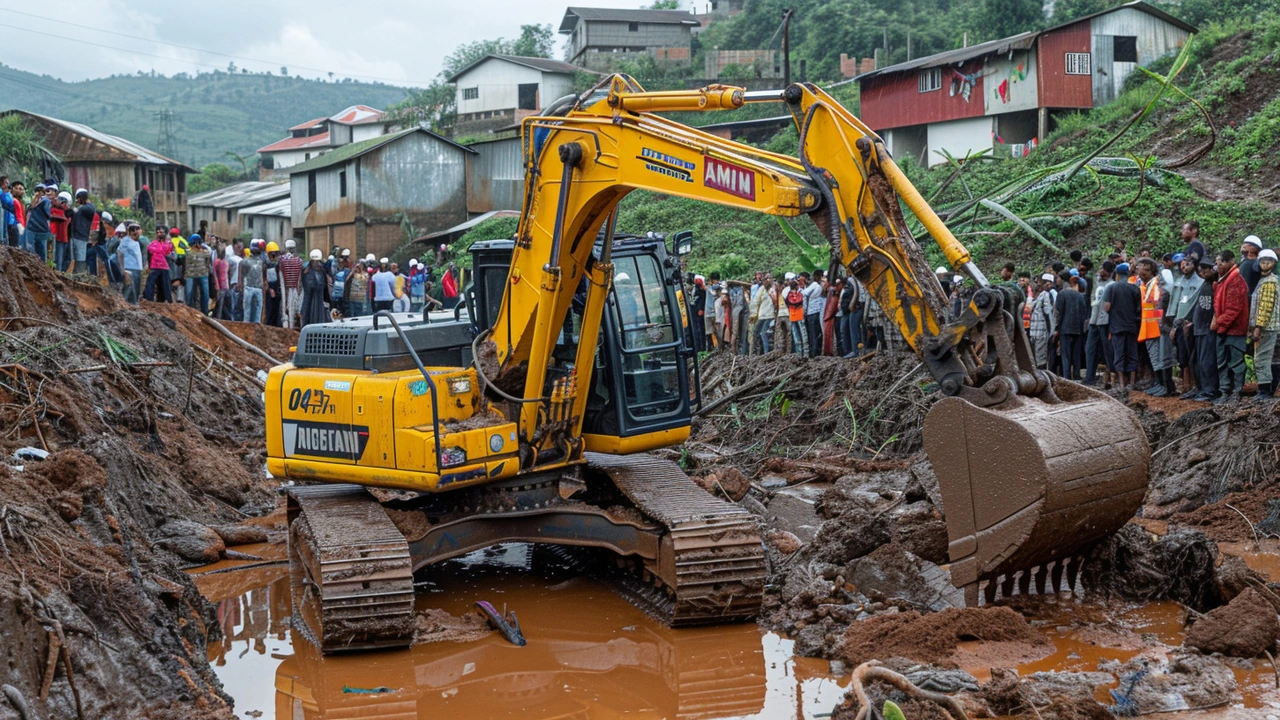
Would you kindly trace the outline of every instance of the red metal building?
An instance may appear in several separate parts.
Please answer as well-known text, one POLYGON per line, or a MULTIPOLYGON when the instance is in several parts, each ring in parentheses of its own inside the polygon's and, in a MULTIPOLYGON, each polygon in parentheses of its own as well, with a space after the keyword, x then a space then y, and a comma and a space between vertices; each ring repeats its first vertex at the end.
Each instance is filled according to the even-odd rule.
POLYGON ((883 136, 892 154, 912 157, 931 166, 945 162, 947 155, 958 157, 984 150, 1016 156, 1028 155, 1051 129, 1056 114, 1103 105, 1117 97, 1132 70, 1178 50, 1196 28, 1140 0, 1049 28, 936 54, 858 75, 862 120, 883 136))

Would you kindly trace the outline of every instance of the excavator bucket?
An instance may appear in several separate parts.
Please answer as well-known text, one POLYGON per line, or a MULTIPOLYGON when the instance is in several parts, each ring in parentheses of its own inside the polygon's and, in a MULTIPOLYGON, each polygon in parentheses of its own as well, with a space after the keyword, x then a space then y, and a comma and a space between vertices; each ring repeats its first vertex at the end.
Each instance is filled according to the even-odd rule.
POLYGON ((1139 509, 1148 485, 1150 448, 1136 416, 1117 400, 1076 383, 1059 380, 1053 383, 1058 402, 1020 396, 985 409, 955 396, 939 401, 925 419, 924 443, 940 486, 948 531, 953 585, 964 589, 968 605, 978 605, 982 589, 987 602, 994 601, 998 587, 1004 596, 1029 593, 1034 576, 1036 593, 1044 593, 1049 579, 1051 592, 1058 592, 1064 571, 1071 588, 1079 569, 1079 557, 1089 546, 1121 528, 1139 509))

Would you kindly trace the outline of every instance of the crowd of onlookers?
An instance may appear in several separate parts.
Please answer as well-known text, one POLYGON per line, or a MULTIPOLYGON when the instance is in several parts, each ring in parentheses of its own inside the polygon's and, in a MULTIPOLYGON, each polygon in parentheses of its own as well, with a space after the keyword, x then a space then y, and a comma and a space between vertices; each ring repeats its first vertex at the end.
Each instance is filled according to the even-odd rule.
POLYGON ((416 311, 428 305, 452 308, 460 297, 459 272, 444 244, 432 250, 430 258, 410 258, 405 268, 385 257, 352 258, 351 250, 334 246, 328 254, 317 248, 302 256, 296 254, 297 240, 285 240, 284 245, 259 239, 222 239, 208 232, 206 222, 188 236, 178 228, 157 224, 153 238, 144 237, 142 224, 127 220, 117 223, 110 212, 97 210, 85 189, 66 192, 53 180, 36 184, 29 195, 23 183, 0 175, 0 202, 7 245, 33 253, 59 272, 98 279, 120 290, 127 301, 182 302, 214 318, 295 328, 340 317, 357 317, 381 310, 416 311))
MULTIPOLYGON (((1276 271, 1277 254, 1252 234, 1240 243, 1238 255, 1228 248, 1211 255, 1199 237, 1199 223, 1191 220, 1182 226, 1183 251, 1156 256, 1145 246, 1131 259, 1122 240, 1100 265, 1078 251, 1034 274, 1007 262, 999 271, 1000 280, 1026 295, 1021 318, 1038 367, 1084 383, 1220 403, 1240 396, 1245 382, 1247 356, 1251 356, 1258 385, 1257 402, 1268 402, 1280 387, 1280 278, 1276 271)), ((862 285, 854 278, 827 279, 821 271, 785 274, 780 281, 769 273, 757 272, 752 282, 721 279, 718 273, 694 276, 691 302, 696 349, 754 355, 779 350, 801 354, 851 357, 874 348, 905 348, 901 334, 862 285)), ((946 320, 962 314, 974 289, 963 277, 939 267, 936 276, 947 298, 946 320)))

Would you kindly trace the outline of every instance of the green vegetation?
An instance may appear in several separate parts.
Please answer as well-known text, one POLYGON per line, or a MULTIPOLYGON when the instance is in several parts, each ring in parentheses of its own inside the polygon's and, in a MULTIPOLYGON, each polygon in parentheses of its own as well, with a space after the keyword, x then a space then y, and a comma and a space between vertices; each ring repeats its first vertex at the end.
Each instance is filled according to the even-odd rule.
POLYGON ((45 147, 36 133, 29 128, 20 116, 0 117, 0 174, 8 175, 16 179, 42 177, 40 170, 42 160, 51 160, 55 158, 52 152, 45 147))
POLYGON ((405 98, 406 89, 389 85, 349 81, 329 82, 268 74, 217 71, 193 76, 183 73, 170 77, 154 74, 121 75, 73 83, 0 66, 0 109, 16 108, 85 124, 159 151, 157 111, 172 110, 176 147, 175 158, 196 167, 225 159, 227 150, 251 158, 257 149, 287 136, 286 129, 303 121, 328 116, 357 103, 385 109, 405 98))

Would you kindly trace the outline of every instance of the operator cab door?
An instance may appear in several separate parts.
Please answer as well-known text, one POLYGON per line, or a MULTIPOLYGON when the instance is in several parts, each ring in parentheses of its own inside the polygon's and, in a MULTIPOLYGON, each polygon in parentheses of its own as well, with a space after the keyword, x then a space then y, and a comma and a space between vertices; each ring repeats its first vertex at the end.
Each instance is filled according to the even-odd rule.
MULTIPOLYGON (((670 273, 654 254, 617 252, 614 257, 614 279, 601 327, 601 342, 596 358, 584 427, 584 434, 620 438, 631 438, 661 431, 688 427, 691 418, 688 355, 675 288, 666 278, 670 273)), ((637 451, 645 443, 627 443, 617 446, 626 451, 637 451)), ((588 439, 588 449, 596 449, 588 439)))

